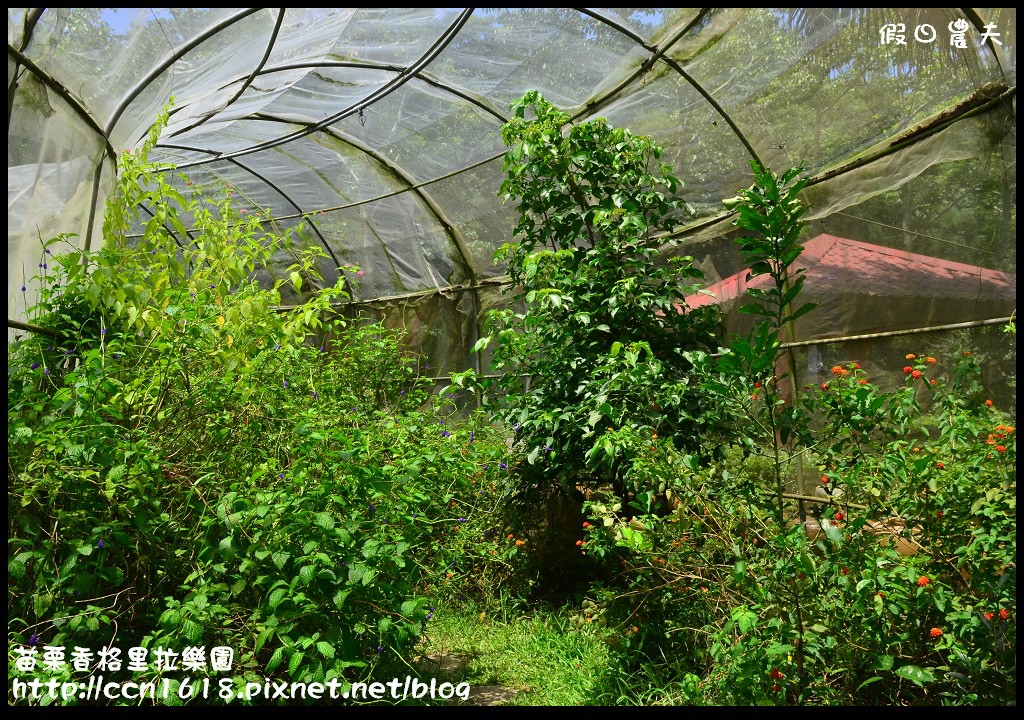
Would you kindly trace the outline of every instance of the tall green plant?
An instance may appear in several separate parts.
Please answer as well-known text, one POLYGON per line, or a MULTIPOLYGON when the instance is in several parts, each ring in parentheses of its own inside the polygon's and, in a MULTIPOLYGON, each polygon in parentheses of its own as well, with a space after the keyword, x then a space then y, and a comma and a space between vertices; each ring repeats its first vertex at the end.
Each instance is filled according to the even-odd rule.
MULTIPOLYGON (((793 168, 779 176, 752 160, 754 183, 725 205, 736 212, 735 225, 749 233, 735 240, 748 264, 747 282, 766 275, 770 281, 766 288, 747 287, 748 301, 740 310, 760 317, 746 338, 736 338, 713 366, 706 355, 690 354, 711 392, 736 407, 735 398, 745 398, 739 405, 747 416, 752 432, 743 433, 742 441, 751 449, 768 447, 772 457, 771 471, 777 532, 768 538, 779 558, 772 574, 760 579, 769 585, 774 596, 784 598, 789 606, 785 620, 780 619, 780 637, 791 637, 796 660, 797 678, 801 697, 807 681, 805 663, 805 591, 796 578, 807 573, 810 559, 806 552, 807 538, 788 533, 785 509, 785 479, 788 474, 789 452, 797 439, 809 440, 809 416, 784 388, 796 386, 792 353, 782 350, 783 333, 816 305, 809 303, 795 306, 804 284, 804 270, 792 268, 804 248, 798 241, 805 225, 800 219, 806 209, 798 197, 807 181, 799 179, 801 168, 793 168)), ((756 505, 761 505, 760 488, 754 488, 755 494, 750 500, 756 505)), ((737 563, 745 566, 742 553, 738 553, 737 563)))
POLYGON ((755 184, 724 204, 736 212, 735 225, 749 233, 736 240, 740 252, 748 262, 747 283, 766 275, 770 280, 767 287, 747 287, 749 300, 739 311, 760 317, 746 338, 735 338, 727 351, 716 360, 717 377, 707 357, 695 353, 691 356, 708 378, 713 392, 726 396, 750 397, 748 389, 755 389, 754 397, 763 397, 763 402, 751 402, 744 407, 754 427, 765 430, 760 440, 770 445, 773 456, 773 472, 776 515, 780 528, 784 528, 783 504, 785 449, 802 435, 806 441, 808 417, 794 401, 793 391, 786 392, 785 387, 796 388, 795 363, 791 351, 783 350, 782 343, 787 329, 791 340, 794 322, 817 306, 812 303, 796 304, 805 282, 804 269, 792 267, 804 248, 798 241, 805 225, 800 219, 807 209, 798 198, 807 181, 799 178, 801 168, 792 168, 780 176, 752 161, 755 184))
POLYGON ((577 124, 534 90, 512 103, 513 119, 501 129, 507 148, 501 193, 506 202, 517 202, 516 241, 502 246, 495 258, 506 263, 515 288, 513 308, 490 313, 492 335, 479 342, 477 350, 495 339, 494 367, 504 373, 497 384, 502 396, 495 413, 517 432, 531 462, 563 482, 613 483, 620 495, 652 490, 631 482, 630 467, 637 446, 649 444, 652 434, 671 438, 681 446, 691 446, 702 421, 702 395, 691 385, 686 350, 715 348, 716 310, 687 311, 685 297, 703 277, 690 256, 662 259, 677 243, 667 235, 688 211, 687 203, 676 194, 682 185, 667 165, 657 162, 662 150, 652 139, 612 127, 603 118, 577 124))
MULTIPOLYGON (((41 300, 33 309, 33 323, 49 334, 33 334, 8 346, 9 630, 9 678, 86 681, 90 673, 74 665, 16 662, 46 646, 106 648, 234 649, 233 683, 277 678, 306 683, 364 679, 396 662, 404 672, 411 649, 439 599, 499 592, 524 549, 507 535, 500 504, 514 460, 499 431, 453 418, 453 402, 423 409, 429 391, 396 336, 377 325, 346 326, 331 312, 330 301, 347 297, 341 283, 286 312, 280 310, 279 284, 263 288, 254 277, 275 250, 289 248, 288 242, 232 210, 227 189, 204 188, 192 205, 145 159, 157 131, 141 151, 122 157, 117 191, 109 199, 104 246, 95 253, 63 248, 64 236, 45 244, 41 300), (136 238, 128 233, 144 205, 155 217, 136 238), (187 215, 195 218, 189 233, 173 232, 187 215)), ((184 673, 167 673, 150 657, 149 667, 135 675, 105 675, 113 682, 164 677, 176 688, 184 673)), ((315 279, 316 252, 296 252, 292 283, 315 279)), ((60 695, 18 702, 80 702, 60 695)))

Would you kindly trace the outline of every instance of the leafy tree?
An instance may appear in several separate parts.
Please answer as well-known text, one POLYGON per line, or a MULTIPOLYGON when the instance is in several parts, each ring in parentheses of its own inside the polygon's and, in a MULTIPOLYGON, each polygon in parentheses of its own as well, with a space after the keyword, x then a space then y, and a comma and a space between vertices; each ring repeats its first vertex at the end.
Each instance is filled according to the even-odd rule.
POLYGON ((687 312, 684 298, 703 277, 690 256, 677 256, 662 262, 663 252, 676 244, 663 236, 691 209, 676 193, 682 185, 667 165, 657 162, 662 150, 652 139, 615 128, 600 118, 579 125, 533 90, 511 104, 514 118, 503 127, 506 179, 500 191, 506 202, 518 200, 517 241, 503 245, 495 256, 506 263, 516 290, 513 307, 490 313, 492 335, 477 343, 477 350, 495 340, 494 367, 505 372, 496 385, 505 394, 495 413, 515 429, 529 453, 529 462, 566 483, 612 483, 619 496, 648 491, 647 499, 664 488, 640 487, 630 476, 630 460, 657 435, 672 439, 681 447, 690 447, 703 422, 702 396, 690 385, 686 350, 715 348, 716 307, 687 312))

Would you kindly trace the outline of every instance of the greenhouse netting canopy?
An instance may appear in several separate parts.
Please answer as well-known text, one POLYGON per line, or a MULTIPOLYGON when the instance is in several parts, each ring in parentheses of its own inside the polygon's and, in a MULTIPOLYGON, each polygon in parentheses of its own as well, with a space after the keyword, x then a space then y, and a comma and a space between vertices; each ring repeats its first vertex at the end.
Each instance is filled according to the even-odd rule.
MULTIPOLYGON (((67 232, 82 249, 101 245, 104 201, 113 188, 118 155, 141 146, 162 109, 170 106, 170 119, 149 159, 171 168, 170 181, 184 194, 215 186, 230 188, 239 213, 255 213, 323 248, 323 281, 332 285, 346 264, 363 270, 352 300, 361 311, 406 329, 438 373, 469 367, 482 312, 501 303, 508 276, 494 260, 494 250, 513 239, 516 214, 500 197, 505 149, 500 132, 512 101, 533 89, 581 123, 597 117, 659 142, 696 213, 678 223, 682 251, 697 258, 709 284, 725 282, 744 269, 735 247, 731 216, 721 202, 752 183, 751 160, 776 170, 803 167, 812 236, 831 238, 819 266, 843 269, 841 281, 808 282, 825 308, 831 291, 839 308, 798 329, 798 343, 936 326, 1002 323, 1015 312, 1015 9, 603 8, 243 8, 8 8, 8 164, 9 328, 30 320, 46 239, 67 232), (857 264, 884 258, 857 291, 857 264), (855 305, 889 309, 885 312, 849 312, 855 305)), ((287 258, 268 269, 283 273, 287 258)))

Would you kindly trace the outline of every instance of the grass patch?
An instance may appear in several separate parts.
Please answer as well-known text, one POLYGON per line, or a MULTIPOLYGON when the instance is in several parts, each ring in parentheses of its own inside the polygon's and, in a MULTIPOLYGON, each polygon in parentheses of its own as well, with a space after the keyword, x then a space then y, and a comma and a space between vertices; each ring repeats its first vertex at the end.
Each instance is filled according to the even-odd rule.
POLYGON ((608 648, 596 634, 579 630, 570 626, 568 609, 542 609, 526 615, 496 617, 471 609, 449 614, 439 614, 430 625, 422 647, 422 655, 435 658, 448 656, 468 658, 463 665, 447 674, 447 679, 469 682, 471 686, 499 685, 515 690, 518 694, 506 703, 510 705, 549 706, 573 706, 593 704, 603 678, 607 676, 610 656, 608 648))

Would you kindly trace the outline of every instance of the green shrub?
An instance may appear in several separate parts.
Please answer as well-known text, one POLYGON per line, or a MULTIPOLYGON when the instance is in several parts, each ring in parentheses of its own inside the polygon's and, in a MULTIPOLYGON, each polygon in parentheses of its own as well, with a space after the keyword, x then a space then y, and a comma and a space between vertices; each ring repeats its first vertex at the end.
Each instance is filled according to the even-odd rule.
POLYGON ((703 276, 690 257, 662 258, 676 242, 667 235, 689 210, 677 193, 681 184, 664 163, 651 170, 662 150, 649 138, 611 127, 602 118, 577 124, 534 91, 512 103, 513 119, 503 127, 506 178, 501 191, 506 201, 517 201, 516 242, 504 245, 495 256, 505 262, 525 312, 504 309, 490 313, 491 333, 477 348, 494 340, 494 368, 505 372, 497 382, 496 417, 515 429, 534 472, 529 474, 532 482, 567 486, 613 484, 620 496, 647 488, 629 486, 627 469, 634 450, 611 431, 622 428, 674 437, 680 445, 690 442, 700 421, 703 397, 690 382, 686 350, 715 348, 716 307, 686 312, 685 296, 703 276))
MULTIPOLYGON (((141 647, 151 651, 146 671, 106 673, 108 681, 169 679, 172 703, 185 673, 155 664, 157 649, 232 648, 231 682, 274 680, 341 682, 380 676, 406 664, 437 603, 465 594, 480 598, 504 589, 525 549, 508 540, 501 502, 515 458, 502 431, 456 414, 450 400, 430 404, 427 382, 415 374, 416 359, 400 352, 400 338, 377 325, 346 325, 330 305, 347 297, 343 281, 287 312, 279 311, 279 287, 263 288, 252 279, 274 250, 294 248, 293 238, 267 235, 259 220, 232 215, 227 202, 204 197, 203 207, 188 205, 145 160, 145 151, 122 160, 119 188, 108 205, 106 241, 100 251, 56 253, 64 237, 45 245, 46 271, 33 322, 44 331, 9 345, 9 642, 9 679, 84 679, 96 673, 71 666, 72 648, 141 647), (136 240, 123 233, 143 202, 161 219, 136 240), (192 244, 179 249, 166 227, 178 228, 186 211, 196 217, 192 244), (40 651, 47 646, 65 647, 64 668, 45 669, 40 651), (17 658, 35 652, 36 669, 23 672, 17 658)), ((316 251, 295 250, 292 283, 315 279, 316 251)), ((190 674, 212 679, 217 694, 217 676, 208 665, 190 674)), ((46 693, 30 702, 54 702, 46 693)))
POLYGON ((834 367, 832 380, 788 403, 778 389, 779 332, 794 315, 787 308, 798 298, 799 281, 787 291, 786 268, 799 255, 798 226, 780 229, 788 214, 761 199, 795 200, 795 194, 775 190, 775 176, 757 172, 758 190, 744 195, 758 213, 740 212, 739 223, 762 234, 760 241, 742 240, 748 252, 760 245, 764 270, 775 278, 775 291, 755 295, 765 319, 715 363, 695 353, 695 367, 716 399, 715 413, 745 420, 725 436, 744 453, 727 453, 725 463, 708 463, 660 438, 652 438, 648 451, 637 455, 631 471, 664 482, 672 512, 652 512, 651 497, 638 496, 631 506, 618 502, 592 501, 579 550, 609 561, 605 581, 594 586, 588 610, 623 649, 620 695, 650 698, 651 688, 627 685, 635 677, 662 684, 660 701, 721 704, 1011 704, 1015 702, 1016 535, 1015 530, 1016 433, 1011 420, 978 394, 980 370, 969 350, 956 360, 948 377, 935 373, 936 358, 908 354, 904 387, 884 393, 854 364, 834 367), (785 482, 794 457, 817 470, 825 502, 809 513, 785 496, 785 482), (917 404, 922 395, 930 401, 926 411, 917 404))

